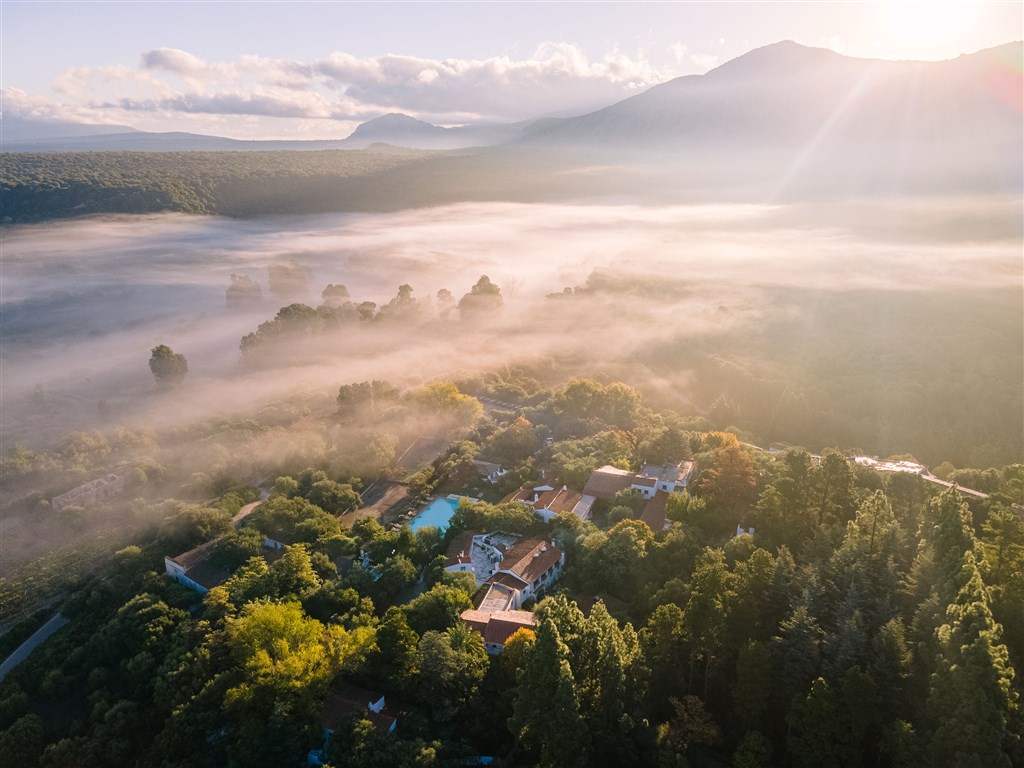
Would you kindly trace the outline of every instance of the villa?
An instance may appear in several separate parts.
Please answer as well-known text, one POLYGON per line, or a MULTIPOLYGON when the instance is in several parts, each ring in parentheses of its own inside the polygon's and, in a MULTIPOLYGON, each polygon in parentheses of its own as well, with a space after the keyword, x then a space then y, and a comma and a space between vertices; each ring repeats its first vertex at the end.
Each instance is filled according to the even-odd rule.
POLYGON ((542 485, 534 487, 523 486, 513 493, 502 499, 502 503, 515 501, 531 507, 545 522, 549 522, 556 515, 562 513, 572 513, 584 520, 590 509, 590 504, 585 504, 582 495, 578 492, 569 490, 564 484, 559 490, 549 485, 542 485))
POLYGON ((540 599, 558 579, 564 566, 565 554, 552 542, 536 538, 526 539, 499 532, 484 534, 467 532, 454 539, 448 549, 445 570, 472 572, 479 586, 486 586, 486 591, 476 608, 462 612, 461 619, 483 636, 488 653, 500 654, 508 637, 521 627, 531 628, 536 625, 532 612, 520 610, 527 601, 540 599))

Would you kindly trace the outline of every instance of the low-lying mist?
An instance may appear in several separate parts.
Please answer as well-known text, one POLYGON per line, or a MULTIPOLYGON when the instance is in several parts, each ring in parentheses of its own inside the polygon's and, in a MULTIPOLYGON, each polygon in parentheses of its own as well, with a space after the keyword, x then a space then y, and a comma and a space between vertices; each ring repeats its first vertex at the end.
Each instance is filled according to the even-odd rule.
MULTIPOLYGON (((925 370, 930 378, 944 355, 967 367, 975 361, 998 380, 1004 412, 992 428, 1005 432, 1021 408, 1020 200, 1009 199, 912 199, 802 205, 633 206, 627 205, 464 204, 388 214, 282 217, 245 221, 175 215, 88 219, 7 228, 3 234, 2 444, 44 446, 70 430, 122 425, 164 427, 223 412, 239 413, 294 391, 334 390, 344 382, 384 378, 404 387, 437 377, 455 378, 523 361, 546 360, 568 374, 622 378, 684 413, 704 413, 719 394, 739 403, 735 419, 767 439, 807 440, 803 431, 785 423, 784 413, 836 397, 818 363, 826 356, 858 366, 843 379, 887 414, 893 392, 925 370), (385 304, 407 283, 421 302, 433 302, 416 320, 361 323, 266 356, 256 365, 241 363, 239 340, 293 301, 316 307, 327 284, 345 284, 354 302, 385 304), (440 288, 460 299, 483 273, 501 288, 505 309, 484 319, 439 318, 433 299, 440 288), (151 349, 161 343, 186 356, 190 374, 177 389, 158 388, 147 366, 151 349), (271 294, 270 269, 281 264, 299 265, 308 277, 308 289, 271 294), (262 296, 240 307, 228 308, 225 295, 234 274, 259 282, 262 296), (763 413, 760 397, 775 403, 772 414, 763 413), (588 289, 555 299, 568 286, 588 289)), ((830 439, 877 451, 942 452, 913 445, 914 436, 851 427, 850 402, 832 402, 828 407, 837 414, 830 439)), ((967 386, 923 398, 919 419, 934 418, 972 394, 967 386)), ((994 436, 999 457, 1021 437, 994 436)))

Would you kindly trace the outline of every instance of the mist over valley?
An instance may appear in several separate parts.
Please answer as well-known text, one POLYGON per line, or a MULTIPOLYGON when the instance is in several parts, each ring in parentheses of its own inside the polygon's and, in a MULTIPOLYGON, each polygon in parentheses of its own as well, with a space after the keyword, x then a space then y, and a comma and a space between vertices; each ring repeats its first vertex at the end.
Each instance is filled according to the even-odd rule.
MULTIPOLYGON (((1023 45, 994 32, 969 45, 968 3, 939 4, 901 24, 895 4, 805 4, 798 11, 829 36, 748 46, 784 24, 762 15, 772 4, 631 4, 587 4, 589 25, 649 42, 588 59, 578 43, 539 41, 533 55, 519 49, 523 17, 500 5, 402 5, 413 42, 372 4, 245 5, 275 33, 250 53, 168 46, 186 33, 160 4, 116 9, 135 64, 109 35, 110 56, 66 66, 47 86, 5 87, 0 142, 0 753, 25 766, 432 768, 455 765, 552 766, 1001 766, 1024 762, 1024 268, 1023 45), (947 24, 957 51, 919 61, 907 40, 947 24), (664 42, 661 19, 681 14, 708 34, 664 42), (408 54, 382 53, 365 16, 405 43, 408 54), (324 50, 316 42, 325 28, 367 39, 324 50), (744 50, 717 29, 743 29, 744 50)), ((528 14, 572 16, 580 6, 531 4, 528 14)), ((208 4, 204 26, 244 4, 208 4)), ((39 13, 25 6, 7 14, 19 29, 39 13)), ((260 40, 255 20, 231 39, 260 40)))

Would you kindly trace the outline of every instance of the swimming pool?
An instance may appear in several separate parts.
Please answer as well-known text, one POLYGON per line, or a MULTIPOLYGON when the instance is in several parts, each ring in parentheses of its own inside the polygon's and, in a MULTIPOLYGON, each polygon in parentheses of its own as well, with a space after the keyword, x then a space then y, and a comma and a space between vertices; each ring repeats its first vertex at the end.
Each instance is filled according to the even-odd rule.
POLYGON ((459 504, 458 498, 447 497, 435 499, 414 518, 409 522, 409 526, 414 532, 426 526, 435 526, 442 534, 446 530, 453 515, 459 504))

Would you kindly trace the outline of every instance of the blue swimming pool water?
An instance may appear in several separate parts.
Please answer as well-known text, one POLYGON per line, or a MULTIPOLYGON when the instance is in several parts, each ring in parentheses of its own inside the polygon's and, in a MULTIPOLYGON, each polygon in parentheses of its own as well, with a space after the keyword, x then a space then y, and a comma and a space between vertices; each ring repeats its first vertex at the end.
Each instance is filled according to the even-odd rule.
POLYGON ((442 534, 446 530, 453 515, 458 506, 458 500, 441 498, 433 501, 409 522, 409 527, 414 531, 427 526, 435 526, 442 534))

